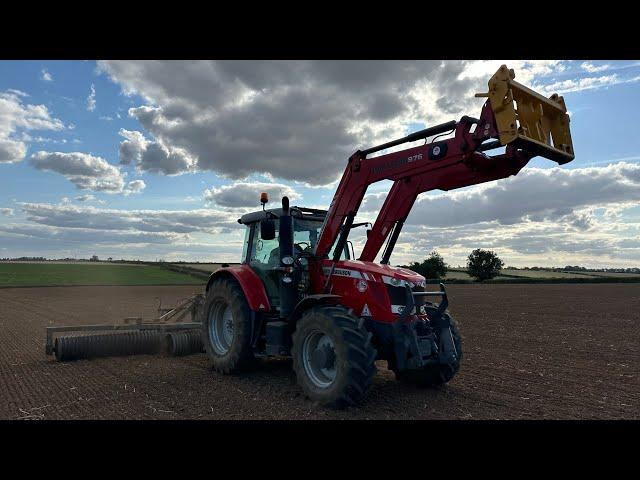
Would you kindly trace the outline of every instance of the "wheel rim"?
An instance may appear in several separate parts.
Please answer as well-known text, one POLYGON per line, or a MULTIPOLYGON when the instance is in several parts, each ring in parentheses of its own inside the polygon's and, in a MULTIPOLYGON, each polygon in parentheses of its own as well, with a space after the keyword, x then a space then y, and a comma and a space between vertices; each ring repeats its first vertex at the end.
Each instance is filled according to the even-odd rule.
POLYGON ((332 338, 323 332, 317 330, 308 334, 304 340, 302 348, 302 361, 305 372, 308 377, 315 386, 321 388, 327 388, 332 385, 336 378, 337 370, 337 366, 335 350, 335 345, 332 338))
POLYGON ((212 306, 209 313, 209 332, 210 342, 215 352, 220 355, 226 354, 232 345, 234 333, 233 314, 229 305, 225 303, 219 303, 212 306))

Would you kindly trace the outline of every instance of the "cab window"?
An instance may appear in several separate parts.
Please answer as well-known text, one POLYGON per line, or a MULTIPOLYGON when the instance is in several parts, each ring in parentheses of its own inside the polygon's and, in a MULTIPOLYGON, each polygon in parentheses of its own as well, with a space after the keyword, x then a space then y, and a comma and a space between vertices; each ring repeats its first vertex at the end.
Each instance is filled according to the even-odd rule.
POLYGON ((250 264, 263 268, 268 267, 272 268, 279 265, 279 233, 278 224, 276 221, 276 235, 274 239, 270 240, 262 240, 260 233, 260 224, 259 222, 255 224, 255 233, 253 237, 250 264))
MULTIPOLYGON (((317 241, 322 225, 322 221, 315 221, 304 219, 294 218, 294 253, 297 257, 301 253, 312 252, 316 245, 317 241)), ((340 258, 341 260, 350 259, 348 248, 346 246, 340 258)), ((329 258, 332 258, 333 252, 335 248, 335 243, 329 254, 329 258)))
POLYGON ((270 304, 275 307, 279 305, 279 272, 274 268, 279 266, 279 233, 278 222, 276 222, 276 237, 272 240, 262 240, 260 237, 260 223, 258 222, 253 225, 254 233, 251 240, 250 258, 249 263, 254 272, 262 279, 270 304))
POLYGON ((247 227, 246 229, 245 227, 245 234, 243 244, 243 248, 242 252, 241 263, 247 263, 247 256, 250 238, 251 238, 251 233, 252 229, 251 227, 247 227))

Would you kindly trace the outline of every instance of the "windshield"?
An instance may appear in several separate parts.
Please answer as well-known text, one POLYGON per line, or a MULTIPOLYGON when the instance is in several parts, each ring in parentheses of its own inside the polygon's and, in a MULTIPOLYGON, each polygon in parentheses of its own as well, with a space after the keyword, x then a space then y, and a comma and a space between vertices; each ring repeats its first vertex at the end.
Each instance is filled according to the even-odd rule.
MULTIPOLYGON (((322 226, 322 221, 294 218, 293 222, 294 228, 294 253, 297 257, 302 252, 307 253, 311 253, 317 243, 320 230, 322 226)), ((340 258, 341 259, 351 259, 346 245, 345 248, 340 258)), ((332 258, 335 245, 334 246, 329 253, 329 258, 332 258)))

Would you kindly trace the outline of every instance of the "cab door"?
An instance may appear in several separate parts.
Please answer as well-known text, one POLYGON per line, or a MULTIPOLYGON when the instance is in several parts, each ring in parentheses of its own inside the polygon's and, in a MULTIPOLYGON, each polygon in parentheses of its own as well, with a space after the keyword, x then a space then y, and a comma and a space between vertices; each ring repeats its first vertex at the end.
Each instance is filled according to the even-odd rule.
POLYGON ((260 233, 260 222, 256 222, 252 226, 253 231, 250 237, 248 264, 260 278, 264 285, 270 304, 274 307, 280 306, 279 291, 279 271, 275 269, 279 266, 280 262, 279 255, 279 225, 277 220, 275 221, 276 231, 276 235, 274 239, 270 240, 262 240, 260 233))

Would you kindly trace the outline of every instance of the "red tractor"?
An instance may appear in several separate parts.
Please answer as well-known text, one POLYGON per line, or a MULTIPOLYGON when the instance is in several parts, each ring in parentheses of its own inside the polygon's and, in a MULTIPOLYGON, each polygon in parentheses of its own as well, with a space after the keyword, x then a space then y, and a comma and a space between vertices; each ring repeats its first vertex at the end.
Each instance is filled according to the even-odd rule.
POLYGON ((390 266, 390 257, 404 223, 418 195, 435 189, 448 190, 504 178, 516 174, 537 154, 563 165, 574 158, 564 98, 554 95, 548 99, 513 81, 514 73, 503 65, 489 82, 489 91, 479 119, 467 117, 432 127, 391 142, 352 154, 328 211, 292 206, 284 196, 281 209, 265 209, 266 193, 261 197, 262 210, 242 216, 237 222, 247 226, 241 264, 220 269, 210 276, 201 313, 204 346, 215 370, 226 374, 251 369, 257 357, 291 356, 298 383, 308 397, 320 404, 339 408, 356 404, 365 396, 376 370, 376 360, 386 360, 398 379, 430 387, 450 381, 458 371, 463 355, 458 326, 447 310, 448 300, 443 283, 438 291, 427 291, 425 278, 409 269, 390 266), (353 223, 368 186, 384 179, 394 182, 357 260, 347 239, 351 230, 364 224, 353 223), (425 138, 423 145, 368 158, 374 153, 425 138), (483 153, 506 145, 505 152, 491 156, 483 153), (455 135, 442 141, 428 139, 449 132, 455 135), (373 262, 387 241, 379 263, 373 262))

